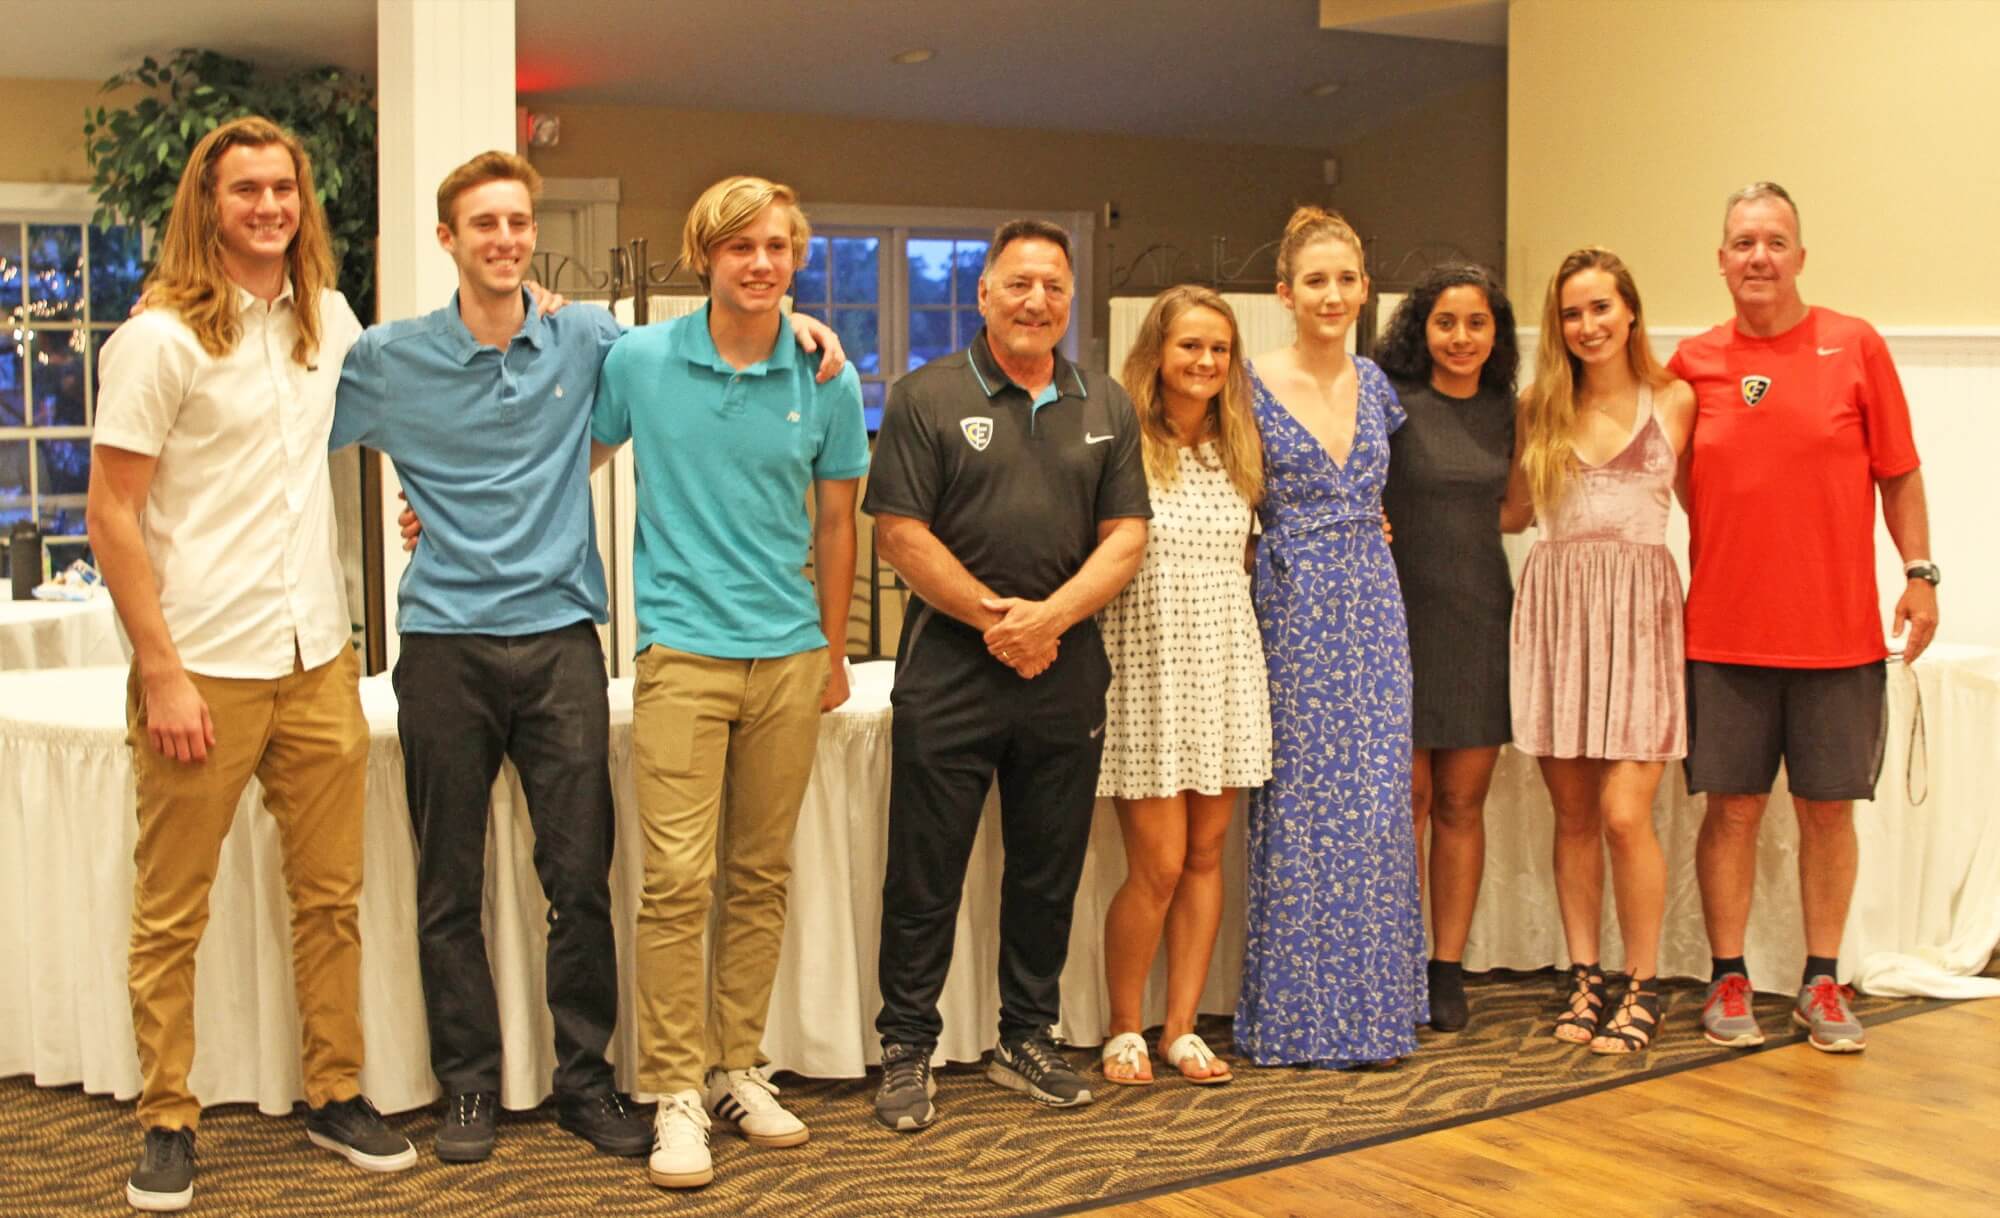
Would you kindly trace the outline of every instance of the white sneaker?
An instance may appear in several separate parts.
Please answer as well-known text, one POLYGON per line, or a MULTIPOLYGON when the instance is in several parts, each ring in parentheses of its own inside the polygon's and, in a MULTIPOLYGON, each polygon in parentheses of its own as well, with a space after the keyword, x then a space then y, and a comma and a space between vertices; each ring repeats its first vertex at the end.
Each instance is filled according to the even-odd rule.
POLYGON ((734 1126, 753 1145, 771 1148, 791 1147, 807 1142, 809 1131, 800 1119, 781 1105, 776 1098, 779 1091, 759 1067, 739 1070, 712 1069, 707 1076, 707 1108, 716 1118, 734 1126))
POLYGON ((654 1130, 654 1144, 648 1162, 648 1176, 652 1183, 663 1188, 699 1188, 711 1182, 713 1173, 709 1144, 710 1119, 702 1104, 700 1094, 691 1089, 660 1097, 658 1102, 654 1130))

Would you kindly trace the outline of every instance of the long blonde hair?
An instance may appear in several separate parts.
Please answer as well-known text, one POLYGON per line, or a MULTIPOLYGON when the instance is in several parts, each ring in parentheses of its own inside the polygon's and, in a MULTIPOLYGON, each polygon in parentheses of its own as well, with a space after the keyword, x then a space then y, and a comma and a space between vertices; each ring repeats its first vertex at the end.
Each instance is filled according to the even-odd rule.
POLYGON ((1179 479, 1179 448, 1213 438, 1223 468, 1240 496, 1253 507, 1262 500, 1263 470, 1260 434, 1251 407, 1251 394, 1238 323, 1232 309, 1217 292, 1199 285, 1181 285, 1164 290, 1154 300, 1126 357, 1120 380, 1131 399, 1140 423, 1143 461, 1149 486, 1173 487, 1179 479), (1179 436, 1167 415, 1159 379, 1168 333, 1177 318, 1196 308, 1207 308, 1222 317, 1229 325, 1231 350, 1228 371, 1203 420, 1201 436, 1179 436))
POLYGON ((211 357, 220 357, 233 350, 241 336, 237 289, 224 270, 216 194, 219 159, 231 148, 283 145, 292 158, 299 196, 299 224, 286 254, 298 335, 290 358, 301 366, 312 364, 320 342, 320 292, 335 285, 336 273, 324 212, 314 188, 310 158, 296 136, 267 118, 249 115, 217 126, 196 145, 183 172, 145 294, 147 305, 176 311, 211 357))
POLYGON ((1642 384, 1659 387, 1672 379, 1656 358, 1648 341, 1640 297, 1630 270, 1614 252, 1600 247, 1585 247, 1568 254, 1551 280, 1546 293, 1534 379, 1521 404, 1522 464, 1531 497, 1538 513, 1546 515, 1562 497, 1573 470, 1573 430, 1577 421, 1576 386, 1581 364, 1569 351, 1563 332, 1560 293, 1569 279, 1587 269, 1599 269, 1609 274, 1633 318, 1626 347, 1630 369, 1642 384))

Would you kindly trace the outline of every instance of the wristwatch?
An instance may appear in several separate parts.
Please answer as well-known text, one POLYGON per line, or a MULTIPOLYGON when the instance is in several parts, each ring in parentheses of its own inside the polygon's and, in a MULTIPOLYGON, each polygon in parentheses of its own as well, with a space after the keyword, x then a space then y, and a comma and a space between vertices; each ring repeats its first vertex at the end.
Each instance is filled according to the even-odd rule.
POLYGON ((1905 567, 1906 577, 1910 579, 1920 579, 1934 586, 1941 582, 1941 571, 1936 563, 1926 560, 1908 562, 1905 567))

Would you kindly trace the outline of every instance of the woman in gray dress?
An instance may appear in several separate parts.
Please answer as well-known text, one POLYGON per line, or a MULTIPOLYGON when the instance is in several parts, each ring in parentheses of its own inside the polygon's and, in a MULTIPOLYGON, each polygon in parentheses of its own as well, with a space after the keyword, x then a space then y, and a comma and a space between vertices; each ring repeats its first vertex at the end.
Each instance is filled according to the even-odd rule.
POLYGON ((1496 275, 1478 266, 1455 264, 1433 269, 1399 305, 1375 354, 1408 412, 1408 423, 1393 435, 1384 507, 1394 532, 1392 550, 1407 611, 1414 686, 1412 800, 1421 875, 1426 826, 1432 834, 1427 876, 1432 914, 1432 953, 1428 966, 1432 1028, 1456 1032, 1469 1021, 1461 964, 1481 880, 1484 858, 1483 810, 1500 746, 1509 739, 1509 623, 1514 594, 1499 534, 1523 528, 1527 520, 1503 521, 1501 513, 1514 451, 1514 391, 1519 358, 1513 310, 1496 275))

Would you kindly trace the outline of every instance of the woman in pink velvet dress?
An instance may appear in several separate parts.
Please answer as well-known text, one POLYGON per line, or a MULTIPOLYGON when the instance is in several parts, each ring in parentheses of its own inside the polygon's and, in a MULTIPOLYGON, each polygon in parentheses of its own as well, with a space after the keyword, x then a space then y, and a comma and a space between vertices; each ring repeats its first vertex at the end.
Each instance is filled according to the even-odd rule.
POLYGON ((1554 1036, 1605 1053, 1642 1052, 1658 1032, 1657 960, 1665 900, 1665 862, 1652 822, 1652 802, 1666 762, 1686 753, 1681 589, 1678 571, 1663 541, 1672 493, 1694 420, 1694 394, 1659 365, 1647 341, 1638 292, 1625 265, 1608 250, 1587 247, 1565 258, 1547 293, 1534 383, 1522 394, 1509 507, 1534 509, 1541 530, 1521 572, 1511 631, 1511 697, 1514 743, 1539 761, 1555 810, 1554 866, 1558 900, 1572 966, 1554 1036), (1629 975, 1611 1007, 1598 953, 1606 844, 1629 975))

